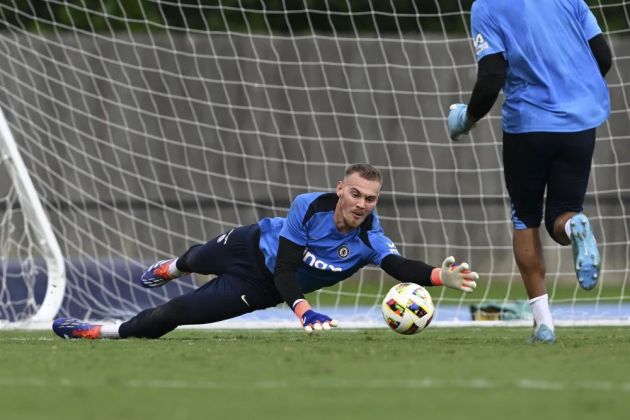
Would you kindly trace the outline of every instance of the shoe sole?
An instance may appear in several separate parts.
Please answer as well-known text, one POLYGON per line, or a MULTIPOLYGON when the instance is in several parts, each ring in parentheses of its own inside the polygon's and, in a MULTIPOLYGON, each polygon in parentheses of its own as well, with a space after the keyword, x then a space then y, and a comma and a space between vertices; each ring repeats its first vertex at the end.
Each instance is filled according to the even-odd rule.
POLYGON ((542 336, 544 337, 536 336, 532 336, 530 342, 534 344, 536 343, 547 344, 551 344, 555 343, 555 337, 553 336, 548 337, 542 336))
POLYGON ((583 214, 578 214, 571 219, 572 244, 574 256, 576 276, 581 287, 586 290, 592 289, 597 285, 599 278, 601 261, 600 256, 594 236, 588 219, 583 214))

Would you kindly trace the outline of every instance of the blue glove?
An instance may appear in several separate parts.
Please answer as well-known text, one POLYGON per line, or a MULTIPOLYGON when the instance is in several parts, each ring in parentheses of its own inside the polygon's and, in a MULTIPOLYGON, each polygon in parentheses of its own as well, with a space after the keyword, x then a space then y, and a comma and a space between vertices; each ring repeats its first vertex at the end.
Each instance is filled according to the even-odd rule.
POLYGON ((310 333, 314 330, 329 330, 333 327, 336 327, 338 325, 337 321, 332 319, 326 315, 318 313, 310 309, 303 314, 301 319, 302 325, 305 331, 310 333))
POLYGON ((458 136, 463 134, 467 134, 474 125, 475 121, 470 119, 467 114, 467 105, 459 103, 460 104, 451 104, 450 109, 448 120, 449 135, 452 140, 458 140, 458 136))

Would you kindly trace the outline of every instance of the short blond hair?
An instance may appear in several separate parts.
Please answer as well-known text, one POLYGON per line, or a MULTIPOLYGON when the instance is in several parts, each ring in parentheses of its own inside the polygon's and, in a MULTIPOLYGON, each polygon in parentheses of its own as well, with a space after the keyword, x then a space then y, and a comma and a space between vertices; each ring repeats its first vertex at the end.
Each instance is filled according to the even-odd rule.
POLYGON ((345 178, 354 173, 357 173, 363 178, 370 181, 378 181, 381 185, 383 181, 382 176, 380 172, 377 168, 370 164, 364 163, 356 163, 347 167, 345 171, 345 178))

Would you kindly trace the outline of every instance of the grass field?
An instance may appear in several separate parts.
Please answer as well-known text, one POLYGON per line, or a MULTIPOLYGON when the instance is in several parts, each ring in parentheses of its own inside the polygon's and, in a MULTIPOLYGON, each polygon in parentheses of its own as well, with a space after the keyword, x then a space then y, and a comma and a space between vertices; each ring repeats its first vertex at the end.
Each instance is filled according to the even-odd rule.
POLYGON ((592 328, 558 328, 556 345, 529 345, 526 340, 530 330, 523 328, 431 328, 413 337, 399 336, 386 329, 356 330, 338 330, 310 337, 298 330, 246 330, 240 331, 178 330, 159 340, 62 341, 46 331, 0 331, 0 419, 314 419, 376 419, 399 418, 440 419, 627 419, 630 411, 630 328, 592 328))

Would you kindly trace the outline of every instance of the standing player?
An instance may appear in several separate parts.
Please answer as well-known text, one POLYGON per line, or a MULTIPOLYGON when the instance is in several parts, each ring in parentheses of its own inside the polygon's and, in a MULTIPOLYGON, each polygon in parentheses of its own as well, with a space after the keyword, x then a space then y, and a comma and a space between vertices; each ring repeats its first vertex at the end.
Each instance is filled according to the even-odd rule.
POLYGON ((530 300, 534 316, 533 342, 555 342, 555 333, 544 282, 545 268, 539 231, 545 188, 547 192, 544 217, 546 229, 554 240, 562 245, 572 244, 578 281, 584 289, 592 289, 597 284, 600 271, 600 258, 588 218, 582 213, 596 137, 595 130, 609 116, 609 95, 604 77, 611 67, 611 52, 594 17, 583 0, 477 0, 472 6, 471 27, 478 64, 478 75, 469 103, 452 105, 448 119, 449 132, 453 140, 464 134, 491 109, 502 86, 505 94, 502 117, 503 133, 503 158, 506 186, 512 202, 513 240, 514 254, 530 300))
POLYGON ((454 267, 454 257, 447 257, 439 268, 400 256, 394 244, 382 231, 375 209, 382 184, 381 173, 369 164, 354 164, 347 168, 344 178, 338 182, 334 193, 309 193, 296 196, 286 218, 265 218, 255 224, 234 229, 204 244, 194 245, 178 258, 158 262, 147 269, 140 280, 145 287, 158 287, 186 273, 215 274, 219 276, 191 293, 177 297, 162 305, 143 311, 120 325, 96 325, 69 318, 59 318, 53 324, 53 331, 62 338, 119 338, 136 337, 157 338, 182 325, 213 323, 257 310, 275 306, 283 301, 290 306, 306 331, 327 330, 338 325, 337 321, 312 309, 303 294, 336 284, 347 278, 367 264, 379 265, 386 273, 403 282, 414 282, 425 286, 441 285, 471 293, 476 286, 477 273, 469 271, 467 262, 454 267))

